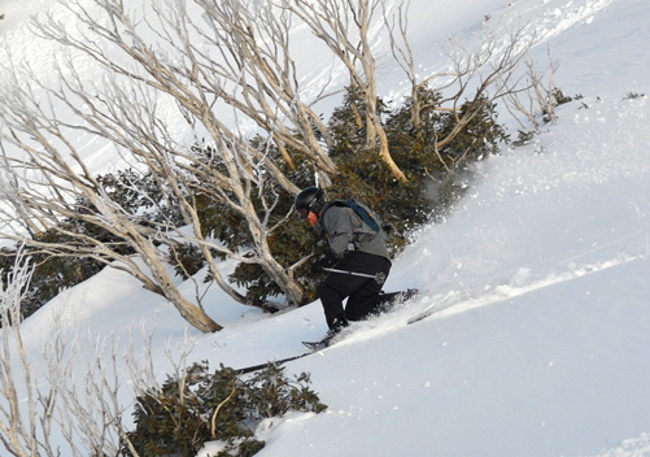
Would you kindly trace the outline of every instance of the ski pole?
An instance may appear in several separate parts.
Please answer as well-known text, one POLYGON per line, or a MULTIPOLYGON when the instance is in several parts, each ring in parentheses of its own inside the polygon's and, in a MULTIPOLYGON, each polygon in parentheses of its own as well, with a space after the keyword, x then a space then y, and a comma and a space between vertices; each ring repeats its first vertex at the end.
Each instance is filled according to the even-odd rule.
POLYGON ((354 276, 363 277, 373 279, 380 285, 384 283, 386 279, 385 273, 381 272, 374 275, 358 272, 343 270, 331 268, 324 267, 323 270, 332 273, 346 274, 354 276))

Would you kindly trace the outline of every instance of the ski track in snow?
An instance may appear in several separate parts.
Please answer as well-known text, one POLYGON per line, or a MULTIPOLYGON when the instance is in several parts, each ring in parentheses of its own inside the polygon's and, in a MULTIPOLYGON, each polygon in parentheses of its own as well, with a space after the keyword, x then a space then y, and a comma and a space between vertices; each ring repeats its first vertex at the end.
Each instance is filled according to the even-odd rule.
MULTIPOLYGON (((599 264, 576 267, 575 270, 560 274, 551 274, 543 279, 518 285, 513 284, 496 286, 494 290, 477 297, 465 298, 459 292, 453 292, 440 296, 426 296, 427 300, 434 304, 409 317, 406 323, 413 324, 425 319, 443 318, 493 304, 524 295, 530 292, 552 286, 578 278, 622 265, 633 261, 647 258, 647 256, 633 256, 605 261, 599 264)), ((523 268, 520 272, 522 278, 529 275, 529 271, 523 268)), ((649 229, 642 233, 649 233, 649 229)))

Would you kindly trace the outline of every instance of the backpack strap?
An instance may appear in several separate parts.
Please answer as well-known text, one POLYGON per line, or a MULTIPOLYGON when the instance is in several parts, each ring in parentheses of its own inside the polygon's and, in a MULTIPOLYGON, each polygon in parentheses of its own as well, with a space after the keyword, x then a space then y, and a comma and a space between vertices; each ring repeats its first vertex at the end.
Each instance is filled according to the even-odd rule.
POLYGON ((368 225, 372 230, 378 233, 381 230, 380 221, 376 214, 363 205, 360 204, 353 199, 349 199, 347 200, 335 200, 330 202, 327 206, 328 209, 331 206, 337 206, 348 207, 354 210, 356 214, 360 217, 362 221, 368 225))
POLYGON ((362 220, 374 231, 378 233, 381 229, 380 225, 380 221, 376 214, 370 210, 365 206, 360 204, 352 199, 344 201, 345 205, 353 209, 362 220))

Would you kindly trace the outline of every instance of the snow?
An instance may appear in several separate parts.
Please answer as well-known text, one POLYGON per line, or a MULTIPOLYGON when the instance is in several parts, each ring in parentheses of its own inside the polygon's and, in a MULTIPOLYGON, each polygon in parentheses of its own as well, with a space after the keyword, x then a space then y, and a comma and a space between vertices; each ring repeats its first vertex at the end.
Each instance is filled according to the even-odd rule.
MULTIPOLYGON (((566 95, 583 97, 558 109, 559 123, 547 126, 525 147, 505 150, 478 165, 468 194, 444 222, 421 229, 413 243, 396 260, 385 290, 419 287, 421 295, 393 312, 357 325, 354 332, 331 349, 287 364, 288 373, 310 372, 314 388, 329 409, 323 414, 292 414, 268 422, 260 433, 267 442, 259 457, 296 455, 339 456, 412 456, 549 457, 553 456, 650 457, 650 281, 650 140, 648 96, 649 84, 650 3, 644 0, 535 0, 489 1, 413 0, 410 26, 414 52, 424 72, 445 67, 436 44, 452 36, 474 41, 491 22, 529 21, 544 40, 532 53, 542 63, 548 48, 561 65, 554 82, 566 95), (409 325, 410 319, 429 311, 431 316, 409 325)), ((28 351, 37 357, 55 324, 66 331, 116 336, 125 349, 134 336, 153 333, 157 375, 162 379, 173 367, 166 354, 192 350, 187 359, 240 367, 302 353, 301 340, 318 338, 326 331, 319 302, 270 317, 235 304, 218 290, 209 290, 208 313, 227 328, 217 334, 201 335, 187 326, 172 307, 122 273, 109 269, 57 297, 25 323, 23 330, 28 351)), ((7 14, 0 27, 14 53, 26 58, 51 52, 42 42, 35 50, 25 25, 28 14, 50 2, 0 0, 0 11, 7 14)), ((399 75, 384 58, 380 83, 383 93, 400 91, 399 75)), ((188 297, 194 294, 194 283, 182 284, 188 297)), ((93 162, 99 169, 111 161, 106 156, 93 162)), ((315 62, 305 48, 304 61, 315 62)), ((141 350, 138 342, 128 350, 141 350)))

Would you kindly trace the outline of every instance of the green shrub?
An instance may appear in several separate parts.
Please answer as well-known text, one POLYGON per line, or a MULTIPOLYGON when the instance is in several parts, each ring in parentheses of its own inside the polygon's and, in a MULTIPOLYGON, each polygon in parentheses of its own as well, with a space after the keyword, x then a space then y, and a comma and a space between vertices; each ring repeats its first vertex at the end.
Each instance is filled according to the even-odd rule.
POLYGON ((498 142, 508 140, 505 130, 498 124, 494 105, 482 99, 463 104, 457 113, 441 109, 441 95, 424 87, 418 91, 417 102, 409 96, 403 104, 390 112, 379 102, 392 158, 409 179, 406 183, 398 182, 377 154, 365 148, 365 128, 358 123, 364 111, 361 99, 353 89, 348 90, 343 105, 334 112, 329 125, 335 139, 335 146, 330 151, 342 173, 334 179, 330 198, 354 197, 366 203, 376 211, 388 222, 395 224, 399 230, 408 230, 430 220, 432 216, 446 211, 452 203, 462 196, 462 189, 466 187, 462 182, 463 172, 468 165, 498 151, 498 142), (434 146, 457 129, 457 120, 466 113, 473 113, 472 120, 455 134, 452 140, 439 147, 434 146), (416 123, 413 118, 413 111, 419 113, 416 123))
POLYGON ((198 246, 187 243, 177 243, 171 247, 168 256, 168 263, 173 267, 176 274, 184 279, 187 279, 193 276, 204 267, 206 263, 200 248, 198 246))
MULTIPOLYGON (((136 428, 126 436, 141 457, 152 457, 174 455, 181 457, 193 457, 207 441, 219 440, 226 443, 226 448, 217 455, 224 457, 229 456, 243 457, 252 455, 264 447, 264 443, 254 438, 254 430, 261 420, 282 415, 290 411, 322 412, 326 407, 309 387, 310 377, 304 373, 292 380, 285 375, 284 368, 270 363, 267 368, 246 379, 241 379, 233 369, 223 367, 210 374, 207 362, 191 365, 181 379, 169 377, 160 390, 149 392, 138 397, 134 415, 136 428)), ((122 448, 125 456, 132 456, 126 445, 122 448)))
MULTIPOLYGON (((30 264, 34 266, 34 271, 27 289, 23 295, 21 306, 21 315, 23 319, 31 315, 64 290, 73 286, 93 276, 103 269, 105 264, 97 260, 85 257, 60 257, 38 252, 30 248, 25 248, 23 254, 30 260, 30 264)), ((12 271, 18 254, 18 248, 1 248, 0 253, 0 275, 4 284, 12 271)), ((39 236, 39 240, 57 240, 62 243, 70 241, 50 230, 39 236)))

